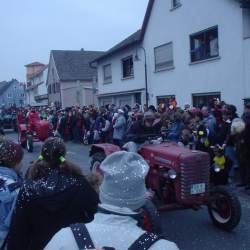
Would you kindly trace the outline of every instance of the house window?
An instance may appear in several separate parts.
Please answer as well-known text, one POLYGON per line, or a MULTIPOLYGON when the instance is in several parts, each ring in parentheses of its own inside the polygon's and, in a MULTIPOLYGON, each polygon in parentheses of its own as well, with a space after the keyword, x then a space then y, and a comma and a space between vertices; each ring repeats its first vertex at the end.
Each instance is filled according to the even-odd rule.
POLYGON ((51 85, 48 85, 48 93, 51 94, 51 85))
POLYGON ((158 96, 157 99, 157 104, 158 106, 161 105, 159 106, 164 105, 167 109, 171 104, 171 102, 174 98, 175 100, 175 95, 167 95, 163 96, 158 96))
POLYGON ((107 64, 109 65, 104 65, 103 68, 103 73, 104 83, 111 83, 112 81, 112 77, 111 64, 107 64))
POLYGON ((52 92, 55 93, 56 93, 56 87, 55 82, 52 86, 52 92))
POLYGON ((216 98, 217 99, 221 99, 221 93, 219 92, 215 92, 211 93, 205 93, 193 94, 192 96, 193 102, 193 106, 197 108, 202 108, 203 106, 207 106, 207 107, 211 106, 212 101, 216 98))
POLYGON ((141 95, 141 93, 136 93, 135 96, 135 103, 139 104, 140 106, 142 102, 141 98, 142 100, 141 95))
POLYGON ((244 9, 243 10, 243 38, 250 38, 250 9, 246 9, 248 8, 244 9))
POLYGON ((123 78, 133 77, 134 75, 133 57, 131 56, 129 57, 128 57, 122 60, 122 67, 123 75, 122 73, 123 78))
POLYGON ((181 4, 180 0, 172 0, 172 8, 175 8, 180 6, 181 4))
POLYGON ((21 98, 24 97, 24 93, 21 93, 20 96, 21 98))
POLYGON ((52 78, 54 82, 55 80, 55 71, 53 67, 52 69, 52 78))
POLYGON ((190 36, 191 57, 191 62, 194 62, 208 59, 216 57, 220 56, 219 55, 218 34, 218 27, 214 27, 209 29, 208 30, 197 33, 190 36))
POLYGON ((155 59, 155 71, 159 71, 171 68, 174 66, 173 55, 173 44, 171 41, 170 43, 159 46, 154 49, 155 59))
POLYGON ((8 93, 7 96, 8 98, 12 98, 12 93, 8 93))
POLYGON ((58 81, 56 84, 56 92, 59 93, 60 91, 60 83, 58 81))

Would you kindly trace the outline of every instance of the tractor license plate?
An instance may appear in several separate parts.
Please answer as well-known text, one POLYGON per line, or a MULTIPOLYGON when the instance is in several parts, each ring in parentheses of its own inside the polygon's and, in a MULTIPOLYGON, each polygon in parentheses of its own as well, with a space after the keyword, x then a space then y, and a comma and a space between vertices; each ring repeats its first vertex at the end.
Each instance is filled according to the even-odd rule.
POLYGON ((201 183, 199 184, 195 184, 191 186, 191 195, 200 194, 205 193, 205 189, 206 187, 205 183, 201 183))

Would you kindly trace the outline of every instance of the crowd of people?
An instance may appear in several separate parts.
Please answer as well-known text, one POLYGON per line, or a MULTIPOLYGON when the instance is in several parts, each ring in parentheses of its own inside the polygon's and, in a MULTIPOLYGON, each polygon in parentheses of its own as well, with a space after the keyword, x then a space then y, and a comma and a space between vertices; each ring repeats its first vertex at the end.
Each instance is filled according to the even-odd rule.
POLYGON ((80 168, 66 159, 66 148, 64 141, 72 140, 78 143, 112 143, 121 147, 128 141, 133 141, 139 144, 144 143, 147 137, 157 136, 164 140, 174 141, 182 147, 187 147, 208 152, 217 144, 223 149, 223 153, 230 163, 229 167, 229 176, 232 181, 235 175, 235 170, 239 169, 241 181, 238 185, 250 190, 250 105, 246 104, 243 115, 239 117, 235 106, 214 99, 209 105, 199 108, 192 108, 188 104, 181 110, 175 101, 169 105, 160 104, 157 108, 153 106, 143 107, 137 104, 133 107, 125 106, 120 108, 113 105, 97 108, 93 106, 81 108, 76 107, 60 110, 49 108, 36 109, 32 108, 15 109, 17 122, 34 124, 33 119, 43 119, 48 121, 53 129, 55 137, 47 139, 42 147, 40 157, 29 167, 24 180, 20 175, 20 166, 23 156, 23 152, 21 146, 5 138, 0 138, 0 247, 12 250, 33 249, 93 249, 97 246, 110 246, 116 249, 140 249, 138 245, 144 249, 178 249, 175 244, 154 235, 146 233, 136 225, 136 215, 146 201, 145 177, 149 169, 148 165, 141 156, 135 153, 122 151, 111 155, 104 160, 100 167, 104 173, 104 177, 100 187, 90 178, 86 178, 80 168))
POLYGON ((138 143, 144 142, 147 135, 156 135, 160 136, 164 139, 177 142, 181 145, 195 149, 210 152, 211 146, 220 145, 223 149, 224 154, 230 161, 230 177, 234 177, 235 173, 235 169, 240 169, 241 177, 241 184, 249 188, 250 184, 249 147, 250 149, 250 104, 246 104, 243 115, 239 117, 235 106, 224 102, 214 98, 208 105, 200 108, 193 108, 188 104, 182 109, 177 106, 176 100, 172 100, 168 105, 162 103, 156 108, 152 105, 148 107, 135 104, 132 108, 128 105, 121 107, 114 105, 108 105, 98 108, 94 106, 84 107, 73 107, 64 109, 46 108, 36 108, 32 107, 10 110, 16 113, 18 123, 26 122, 33 126, 34 120, 39 119, 48 120, 52 127, 55 135, 66 141, 72 140, 76 143, 94 144, 101 143, 112 143, 122 147, 126 142, 131 141, 138 143))
POLYGON ((24 180, 20 175, 21 163, 23 156, 22 146, 4 138, 0 138, 0 248, 10 250, 48 250, 101 249, 138 250, 142 249, 159 250, 165 249, 178 250, 175 244, 154 234, 147 233, 136 224, 141 216, 141 208, 147 201, 145 181, 149 166, 141 156, 135 153, 122 151, 111 155, 105 159, 101 165, 104 176, 101 186, 94 186, 92 177, 86 178, 80 167, 67 160, 65 144, 61 138, 55 137, 46 140, 42 147, 41 152, 37 160, 32 163, 28 170, 24 180))

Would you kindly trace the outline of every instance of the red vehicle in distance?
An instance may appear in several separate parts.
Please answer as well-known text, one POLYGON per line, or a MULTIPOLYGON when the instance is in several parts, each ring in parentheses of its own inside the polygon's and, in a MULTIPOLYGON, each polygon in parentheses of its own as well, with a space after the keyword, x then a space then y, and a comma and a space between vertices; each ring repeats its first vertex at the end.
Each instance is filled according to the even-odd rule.
POLYGON ((18 141, 23 147, 27 149, 28 152, 33 152, 34 142, 44 141, 54 133, 51 132, 53 132, 52 128, 48 121, 44 120, 40 120, 39 114, 36 112, 34 112, 29 114, 27 120, 24 116, 19 115, 17 119, 18 137, 18 141))

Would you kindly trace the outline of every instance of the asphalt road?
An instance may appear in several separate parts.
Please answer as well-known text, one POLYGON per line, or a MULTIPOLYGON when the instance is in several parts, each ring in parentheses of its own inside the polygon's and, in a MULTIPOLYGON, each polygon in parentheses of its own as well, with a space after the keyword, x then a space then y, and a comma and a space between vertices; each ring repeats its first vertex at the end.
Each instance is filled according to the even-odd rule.
MULTIPOLYGON (((161 214, 161 218, 164 234, 168 239, 175 242, 181 250, 250 250, 250 196, 246 194, 241 190, 235 189, 240 199, 242 207, 242 218, 238 227, 232 232, 224 232, 214 227, 208 215, 206 208, 197 212, 189 210, 169 212, 161 214)), ((68 154, 66 158, 81 166, 84 172, 88 173, 90 160, 88 156, 89 149, 90 147, 69 142, 67 145, 68 154)), ((25 172, 30 162, 38 158, 41 146, 41 143, 36 143, 34 149, 34 153, 29 153, 25 152, 23 163, 23 170, 25 172)), ((17 135, 11 132, 6 134, 7 136, 17 141, 17 135)))

